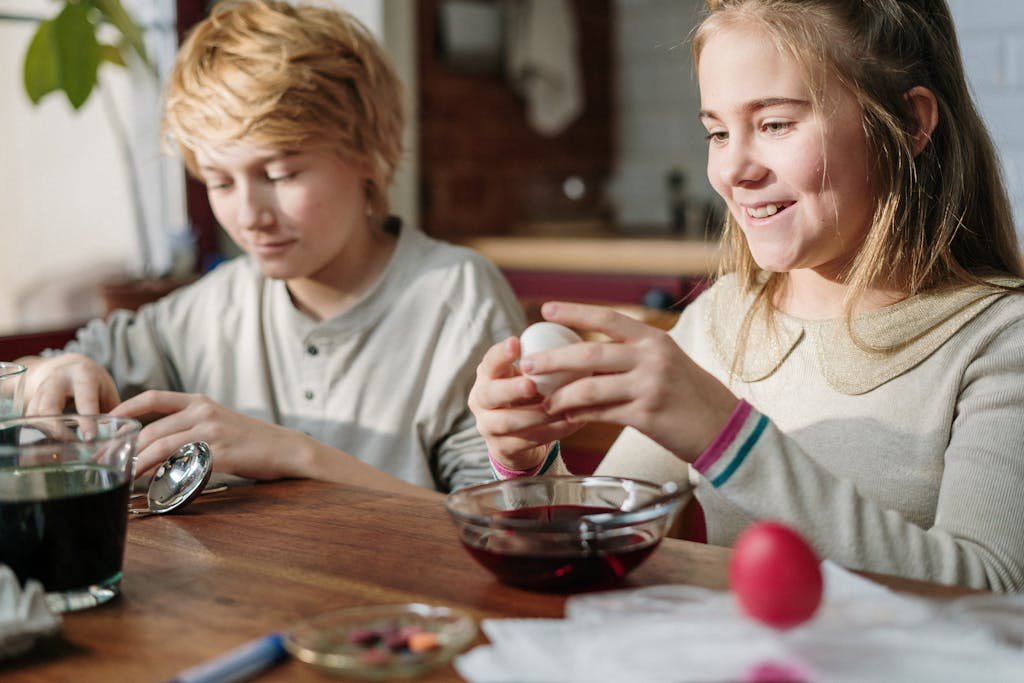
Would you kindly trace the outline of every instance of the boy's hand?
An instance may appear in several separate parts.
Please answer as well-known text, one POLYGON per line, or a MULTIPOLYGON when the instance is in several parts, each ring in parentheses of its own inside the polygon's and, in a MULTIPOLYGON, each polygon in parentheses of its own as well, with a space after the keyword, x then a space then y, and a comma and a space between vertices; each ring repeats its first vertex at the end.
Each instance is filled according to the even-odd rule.
POLYGON ((82 354, 68 353, 44 359, 36 359, 30 364, 25 386, 26 397, 25 410, 26 415, 55 415, 63 413, 66 407, 73 403, 78 414, 92 415, 111 411, 121 400, 111 375, 100 365, 82 354))
POLYGON ((211 448, 214 471, 258 479, 274 479, 292 476, 304 476, 295 453, 297 433, 292 430, 232 411, 203 395, 151 390, 128 399, 111 411, 114 416, 135 418, 161 416, 144 427, 138 437, 135 475, 139 476, 154 468, 185 444, 196 441, 205 441, 211 448))

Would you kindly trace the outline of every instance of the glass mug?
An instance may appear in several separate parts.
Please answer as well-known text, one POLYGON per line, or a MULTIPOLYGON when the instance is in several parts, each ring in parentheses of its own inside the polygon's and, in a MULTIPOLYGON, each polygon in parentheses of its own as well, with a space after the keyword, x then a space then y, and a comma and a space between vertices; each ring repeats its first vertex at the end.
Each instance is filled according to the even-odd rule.
POLYGON ((141 424, 133 419, 106 416, 63 415, 59 416, 18 418, 0 421, 0 563, 9 565, 23 585, 28 578, 35 578, 44 586, 48 606, 57 613, 82 609, 105 603, 119 595, 136 443, 141 424))
POLYGON ((23 402, 23 385, 27 367, 17 363, 0 361, 0 419, 19 417, 23 414, 24 407, 23 402))

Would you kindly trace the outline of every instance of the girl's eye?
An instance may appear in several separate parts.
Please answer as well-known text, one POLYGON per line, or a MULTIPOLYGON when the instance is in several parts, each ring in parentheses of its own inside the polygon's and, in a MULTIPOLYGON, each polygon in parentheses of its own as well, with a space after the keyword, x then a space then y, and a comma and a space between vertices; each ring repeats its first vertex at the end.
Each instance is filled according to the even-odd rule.
POLYGON ((762 130, 767 133, 773 135, 779 135, 784 133, 791 129, 795 125, 791 122, 785 121, 770 121, 762 124, 762 130))
POLYGON ((709 143, 714 144, 723 144, 727 141, 728 137, 728 133, 724 131, 712 131, 708 132, 705 138, 709 143))

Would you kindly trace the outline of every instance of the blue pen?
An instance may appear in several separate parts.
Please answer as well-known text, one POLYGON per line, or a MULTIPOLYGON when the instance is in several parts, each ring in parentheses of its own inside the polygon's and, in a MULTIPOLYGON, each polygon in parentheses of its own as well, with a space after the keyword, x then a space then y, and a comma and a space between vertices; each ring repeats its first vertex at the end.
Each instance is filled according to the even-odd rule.
POLYGON ((246 643, 219 656, 178 673, 169 683, 234 683, 248 679, 279 661, 286 655, 281 635, 274 633, 246 643))

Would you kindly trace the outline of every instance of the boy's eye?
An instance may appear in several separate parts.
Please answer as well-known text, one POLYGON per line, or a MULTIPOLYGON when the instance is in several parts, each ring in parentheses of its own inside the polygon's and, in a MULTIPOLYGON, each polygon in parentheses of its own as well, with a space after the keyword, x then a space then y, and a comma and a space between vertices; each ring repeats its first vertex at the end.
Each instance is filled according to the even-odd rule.
POLYGON ((721 144, 728 140, 728 133, 724 131, 711 131, 706 134, 705 139, 710 142, 714 144, 721 144))
POLYGON ((221 190, 226 189, 230 186, 230 182, 226 180, 214 179, 207 179, 203 181, 205 185, 208 190, 221 190))
POLYGON ((298 172, 268 172, 266 175, 267 180, 271 182, 277 182, 290 180, 296 176, 298 172))

